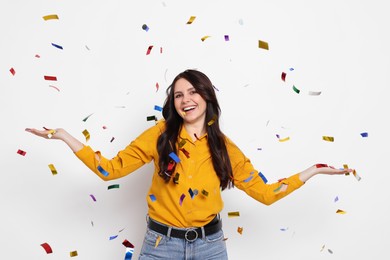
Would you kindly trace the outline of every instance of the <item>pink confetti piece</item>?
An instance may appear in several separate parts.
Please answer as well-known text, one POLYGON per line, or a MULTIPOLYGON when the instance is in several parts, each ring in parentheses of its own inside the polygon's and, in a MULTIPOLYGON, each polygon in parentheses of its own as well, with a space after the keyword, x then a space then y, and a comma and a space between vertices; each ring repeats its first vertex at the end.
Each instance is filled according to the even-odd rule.
POLYGON ((150 45, 147 50, 146 55, 149 55, 150 54, 153 47, 153 45, 150 45))
POLYGON ((55 86, 51 85, 48 86, 55 89, 59 92, 60 92, 60 89, 55 86))
POLYGON ((156 93, 159 89, 159 83, 157 81, 156 86, 156 93))
POLYGON ((35 56, 36 58, 40 58, 40 55, 36 54, 35 56))

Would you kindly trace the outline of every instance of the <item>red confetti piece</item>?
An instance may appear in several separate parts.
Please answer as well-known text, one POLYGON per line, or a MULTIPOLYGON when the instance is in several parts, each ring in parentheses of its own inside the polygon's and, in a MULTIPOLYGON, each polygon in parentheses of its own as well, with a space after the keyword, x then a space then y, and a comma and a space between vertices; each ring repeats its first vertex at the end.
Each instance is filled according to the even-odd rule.
POLYGON ((10 71, 13 76, 14 76, 16 72, 15 72, 14 68, 11 68, 10 71))
POLYGON ((156 93, 159 89, 159 83, 157 81, 156 86, 156 93))
POLYGON ((57 78, 54 76, 44 76, 45 81, 46 80, 53 81, 57 81, 57 78))
POLYGON ((107 129, 107 127, 105 126, 102 127, 103 129, 107 129))
POLYGON ((45 249, 45 250, 47 254, 49 254, 53 252, 52 249, 48 243, 44 243, 40 245, 45 249))
POLYGON ((122 243, 125 247, 132 248, 134 248, 134 245, 132 243, 125 239, 122 243))
POLYGON ((286 78, 286 73, 284 72, 282 72, 281 77, 281 78, 284 82, 286 78))
POLYGON ((326 164, 317 164, 315 165, 317 169, 318 168, 328 167, 328 165, 326 164))
POLYGON ((163 49, 164 48, 160 47, 160 54, 162 54, 163 50, 163 49))
POLYGON ((36 54, 35 56, 36 58, 40 58, 40 55, 36 54))
POLYGON ((183 152, 187 158, 190 158, 190 155, 188 151, 186 150, 184 149, 186 148, 180 148, 179 150, 183 152))
POLYGON ((146 54, 147 55, 149 55, 153 47, 153 45, 149 46, 147 51, 146 54))
POLYGON ((27 155, 26 154, 26 152, 22 150, 18 149, 17 153, 23 156, 27 155))

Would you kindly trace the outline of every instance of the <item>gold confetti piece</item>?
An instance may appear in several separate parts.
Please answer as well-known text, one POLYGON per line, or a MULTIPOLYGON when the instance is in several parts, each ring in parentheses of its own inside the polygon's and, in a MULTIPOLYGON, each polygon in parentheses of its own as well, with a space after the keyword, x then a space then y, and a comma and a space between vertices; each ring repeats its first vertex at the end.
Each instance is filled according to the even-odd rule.
POLYGON ((324 250, 325 246, 326 245, 323 245, 320 251, 321 252, 324 250))
POLYGON ((187 24, 192 24, 196 17, 197 16, 191 16, 187 22, 187 24))
POLYGON ((87 129, 84 129, 86 130, 82 130, 84 131, 82 132, 86 139, 87 142, 90 138, 90 135, 87 129))
POLYGON ((324 136, 321 138, 325 141, 334 142, 334 137, 328 136, 324 136))
POLYGON ((336 212, 336 213, 341 214, 346 214, 346 212, 340 209, 339 208, 336 212))
POLYGON ((259 40, 258 43, 258 47, 264 49, 269 50, 269 46, 267 42, 259 40))
POLYGON ((213 124, 214 124, 214 123, 217 118, 217 117, 215 114, 212 119, 207 123, 209 127, 210 126, 213 124))
POLYGON ((56 175, 57 173, 57 171, 54 165, 53 164, 49 164, 48 166, 50 169, 53 175, 56 175))
POLYGON ((43 18, 45 21, 55 19, 59 20, 57 19, 59 19, 58 15, 54 14, 50 15, 43 16, 43 18))
POLYGON ((212 36, 205 36, 200 39, 203 41, 204 41, 208 38, 212 36))
POLYGON ((239 227, 238 226, 237 231, 240 235, 242 235, 243 229, 243 227, 239 227))
POLYGON ((228 212, 228 217, 239 217, 240 215, 241 214, 237 211, 235 212, 228 212))
POLYGON ((70 253, 70 257, 73 257, 78 256, 78 255, 77 251, 71 251, 70 253))
POLYGON ((201 192, 203 195, 207 197, 209 193, 205 190, 203 189, 201 192))
MULTIPOLYGON (((343 167, 344 169, 348 169, 349 168, 347 164, 344 164, 343 167)), ((349 174, 349 172, 345 173, 346 176, 350 175, 349 174)))
POLYGON ((156 249, 159 244, 162 238, 161 236, 158 236, 155 243, 155 247, 156 249))
POLYGON ((279 142, 284 142, 290 140, 290 137, 285 137, 287 138, 279 139, 279 142))

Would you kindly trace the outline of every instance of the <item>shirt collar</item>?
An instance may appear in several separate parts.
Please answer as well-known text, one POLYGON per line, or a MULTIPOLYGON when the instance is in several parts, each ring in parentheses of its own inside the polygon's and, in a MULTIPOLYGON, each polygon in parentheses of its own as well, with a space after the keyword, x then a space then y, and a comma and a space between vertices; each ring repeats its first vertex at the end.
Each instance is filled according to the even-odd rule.
MULTIPOLYGON (((196 142, 194 141, 193 141, 192 137, 187 131, 183 125, 182 124, 180 129, 179 136, 182 139, 184 139, 194 144, 196 142)), ((203 138, 207 138, 207 131, 204 135, 200 136, 198 136, 198 140, 202 140, 203 138)))

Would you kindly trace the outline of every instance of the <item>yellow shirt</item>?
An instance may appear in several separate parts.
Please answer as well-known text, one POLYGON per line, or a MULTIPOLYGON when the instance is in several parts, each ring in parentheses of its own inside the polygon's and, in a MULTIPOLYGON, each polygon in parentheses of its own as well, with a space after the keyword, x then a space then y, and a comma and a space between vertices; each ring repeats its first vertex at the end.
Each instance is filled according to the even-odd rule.
MULTIPOLYGON (((95 153, 89 146, 85 146, 74 154, 101 178, 106 181, 120 178, 134 171, 146 163, 154 161, 155 167, 153 178, 149 191, 146 197, 148 205, 148 213, 150 217, 164 224, 177 227, 196 227, 205 225, 213 219, 223 208, 223 203, 221 195, 220 182, 214 170, 208 145, 207 134, 194 141, 183 126, 179 136, 179 142, 185 139, 184 149, 190 154, 188 159, 183 151, 178 151, 177 155, 181 161, 176 166, 175 173, 181 174, 176 185, 172 180, 167 183, 158 175, 158 166, 159 156, 157 150, 157 139, 164 130, 165 123, 162 119, 154 126, 146 130, 113 158, 109 160, 96 151, 100 158, 100 163, 95 157, 95 153)), ((266 184, 254 168, 250 161, 230 139, 226 138, 226 144, 232 167, 235 186, 244 191, 250 196, 264 204, 269 205, 282 198, 303 185, 297 174, 272 184, 266 184), (288 185, 285 191, 278 190, 282 184, 288 185)))

